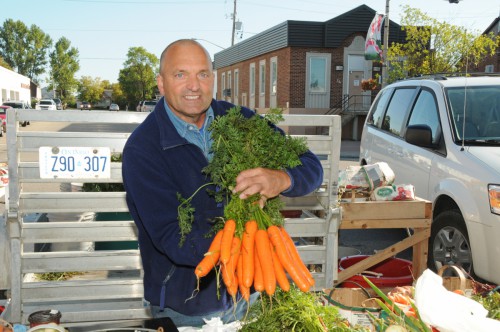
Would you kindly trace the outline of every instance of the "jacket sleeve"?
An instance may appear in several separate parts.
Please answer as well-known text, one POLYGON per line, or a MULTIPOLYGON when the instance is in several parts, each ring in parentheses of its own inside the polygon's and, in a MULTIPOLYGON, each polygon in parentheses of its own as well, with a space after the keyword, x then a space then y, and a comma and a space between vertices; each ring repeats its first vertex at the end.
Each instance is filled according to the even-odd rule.
POLYGON ((180 190, 176 180, 180 176, 171 174, 157 154, 147 149, 139 148, 140 144, 124 147, 122 172, 127 196, 127 203, 130 211, 139 229, 139 243, 141 251, 148 252, 153 256, 155 252, 159 252, 166 256, 177 265, 190 266, 194 267, 202 259, 210 244, 211 239, 206 237, 210 226, 206 223, 195 219, 192 230, 187 237, 183 246, 179 248, 180 234, 179 222, 177 218, 179 202, 176 194, 180 190))
POLYGON ((309 150, 307 152, 301 155, 300 158, 302 165, 292 168, 286 170, 291 179, 291 186, 286 191, 282 193, 284 196, 293 197, 303 196, 308 194, 320 187, 323 181, 323 168, 317 156, 309 150))

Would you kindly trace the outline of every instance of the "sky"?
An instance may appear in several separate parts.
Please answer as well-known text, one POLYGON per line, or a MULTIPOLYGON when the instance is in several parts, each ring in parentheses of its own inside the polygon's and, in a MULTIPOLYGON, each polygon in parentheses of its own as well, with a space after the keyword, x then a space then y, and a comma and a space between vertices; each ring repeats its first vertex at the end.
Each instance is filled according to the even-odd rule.
POLYGON ((235 44, 288 20, 324 22, 364 4, 380 13, 386 13, 388 3, 390 20, 400 23, 403 6, 407 5, 419 9, 435 19, 463 26, 472 31, 483 32, 500 14, 500 0, 462 0, 457 4, 451 4, 446 0, 143 0, 0 0, 0 25, 8 19, 19 20, 29 27, 34 24, 51 37, 54 43, 61 37, 66 37, 79 52, 80 69, 76 74, 77 78, 84 76, 98 77, 113 83, 117 81, 128 51, 132 47, 142 47, 159 57, 164 48, 171 42, 181 38, 196 38, 212 55, 233 44, 232 36, 234 7, 236 2, 236 21, 241 23, 241 29, 236 31, 234 39, 235 44))

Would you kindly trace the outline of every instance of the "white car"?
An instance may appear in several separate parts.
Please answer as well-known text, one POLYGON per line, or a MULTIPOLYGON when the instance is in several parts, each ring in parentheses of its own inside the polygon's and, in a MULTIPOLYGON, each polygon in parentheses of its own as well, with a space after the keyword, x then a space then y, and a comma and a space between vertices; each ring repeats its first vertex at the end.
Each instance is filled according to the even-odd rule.
POLYGON ((57 106, 56 102, 52 99, 41 99, 36 105, 36 109, 47 110, 57 110, 57 106))
POLYGON ((113 103, 113 104, 110 105, 109 108, 110 111, 119 111, 119 105, 113 103))
POLYGON ((144 101, 141 106, 141 112, 152 112, 154 109, 157 103, 157 101, 144 101))
POLYGON ((500 266, 499 262, 500 246, 500 77, 437 77, 430 79, 411 79, 392 84, 381 90, 371 107, 364 126, 360 146, 360 164, 370 164, 381 161, 386 161, 395 173, 395 184, 414 184, 416 196, 429 200, 433 203, 433 218, 429 243, 428 266, 435 270, 446 264, 459 265, 476 276, 487 281, 500 284, 500 266))

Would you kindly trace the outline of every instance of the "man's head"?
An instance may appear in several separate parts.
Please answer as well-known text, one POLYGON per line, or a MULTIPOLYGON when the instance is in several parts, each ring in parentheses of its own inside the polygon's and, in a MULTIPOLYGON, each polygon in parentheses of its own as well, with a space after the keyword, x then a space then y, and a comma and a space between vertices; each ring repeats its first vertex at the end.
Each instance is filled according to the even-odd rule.
POLYGON ((213 96, 214 76, 210 56, 204 47, 194 40, 187 39, 183 39, 174 42, 167 46, 160 56, 160 72, 157 78, 157 82, 160 93, 164 95, 167 103, 171 110, 184 121, 198 124, 204 119, 203 115, 209 107, 213 96))

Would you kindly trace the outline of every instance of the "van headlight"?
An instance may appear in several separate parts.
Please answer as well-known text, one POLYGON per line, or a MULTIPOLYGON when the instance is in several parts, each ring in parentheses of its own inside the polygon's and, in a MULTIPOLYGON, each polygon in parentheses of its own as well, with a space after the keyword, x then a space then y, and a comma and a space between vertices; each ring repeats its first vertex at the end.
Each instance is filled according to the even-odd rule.
POLYGON ((500 185, 489 184, 488 188, 490 207, 490 209, 492 213, 499 214, 500 216, 500 185))

